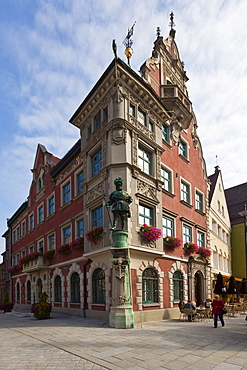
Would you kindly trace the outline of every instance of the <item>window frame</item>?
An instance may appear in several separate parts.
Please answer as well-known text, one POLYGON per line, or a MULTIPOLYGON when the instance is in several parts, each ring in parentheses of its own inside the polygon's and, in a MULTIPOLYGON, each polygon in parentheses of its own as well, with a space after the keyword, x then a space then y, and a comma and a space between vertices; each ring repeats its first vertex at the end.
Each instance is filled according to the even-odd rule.
POLYGON ((67 179, 61 186, 61 188, 62 194, 61 192, 62 198, 62 206, 69 204, 72 198, 71 189, 71 179, 67 179), (68 186, 68 190, 66 189, 68 186))
POLYGON ((205 233, 199 230, 197 230, 197 244, 199 247, 203 247, 207 246, 205 244, 205 233), (201 240, 200 236, 204 236, 203 237, 201 240))
POLYGON ((152 176, 152 152, 148 151, 143 145, 139 144, 138 147, 138 166, 141 170, 143 172, 151 176, 152 176), (145 159, 144 155, 146 155, 148 159, 145 159))
POLYGON ((54 302, 57 303, 61 303, 62 301, 62 283, 60 275, 57 275, 54 280, 54 302))
POLYGON ((191 243, 193 239, 192 236, 193 235, 192 232, 192 227, 186 224, 183 224, 182 226, 182 230, 183 244, 187 243, 191 243), (185 230, 190 231, 189 233, 185 232, 185 230))
POLYGON ((161 180, 165 183, 162 185, 162 189, 170 193, 172 193, 173 190, 172 171, 163 165, 161 165, 161 180), (163 177, 163 173, 169 174, 167 179, 164 175, 163 177))
POLYGON ((103 227, 104 223, 103 222, 103 207, 102 205, 96 208, 91 211, 91 217, 92 223, 91 221, 92 227, 92 228, 98 226, 99 226, 103 227), (98 212, 99 212, 99 215, 95 214, 98 212))
POLYGON ((191 187, 190 183, 189 183, 183 179, 181 179, 180 182, 180 197, 181 201, 182 201, 188 204, 191 204, 191 187), (185 186, 188 191, 186 191, 183 189, 185 186))
POLYGON ((140 225, 146 224, 149 225, 153 225, 154 223, 154 211, 153 207, 150 207, 142 203, 140 203, 138 207, 138 220, 140 225), (149 214, 145 210, 150 211, 149 214), (143 207, 143 212, 140 211, 142 211, 141 207, 142 209, 143 207))
POLYGON ((162 125, 162 138, 166 143, 170 143, 170 126, 169 126, 165 123, 163 124, 162 125))
POLYGON ((159 278, 158 273, 155 268, 151 267, 148 267, 143 271, 142 276, 142 304, 158 304, 159 302, 159 278), (145 276, 147 272, 149 272, 150 270, 152 276, 145 276))
POLYGON ((173 302, 176 303, 177 303, 184 300, 184 286, 183 275, 181 271, 180 270, 176 270, 173 274, 173 302), (180 275, 181 276, 177 277, 175 275, 176 273, 180 275))
POLYGON ((35 230, 34 229, 34 212, 32 212, 29 216, 28 221, 29 219, 29 231, 35 230))
POLYGON ((47 215, 48 217, 54 214, 55 214, 55 193, 53 193, 47 200, 47 215), (49 203, 53 200, 53 204, 49 203))
POLYGON ((178 152, 179 156, 180 156, 186 159, 187 161, 189 157, 189 152, 188 148, 189 148, 188 144, 185 140, 181 138, 179 142, 178 148, 178 152))
POLYGON ((43 203, 41 204, 37 207, 37 218, 38 224, 39 224, 43 222, 44 222, 44 205, 43 203), (41 211, 42 209, 42 213, 41 211))
POLYGON ((93 121, 94 132, 101 124, 101 110, 94 116, 93 121))
POLYGON ((101 147, 100 149, 95 152, 91 157, 92 173, 92 178, 96 177, 100 172, 103 166, 103 152, 101 147), (99 156, 99 159, 96 160, 96 157, 99 156))
POLYGON ((92 304, 105 304, 106 300, 105 278, 105 273, 103 269, 101 268, 96 268, 93 273, 92 276, 92 295, 93 299, 92 304))
POLYGON ((81 194, 83 190, 82 187, 84 183, 84 173, 83 169, 81 169, 75 173, 75 187, 76 185, 75 194, 77 195, 81 194), (82 179, 80 181, 80 177, 81 175, 82 179))
POLYGON ((175 224, 174 219, 165 215, 163 215, 162 218, 162 228, 163 238, 165 238, 167 236, 173 236, 174 238, 175 234, 175 224), (171 221, 172 226, 170 227, 168 227, 168 226, 164 224, 164 220, 169 221, 171 221), (164 233, 164 231, 165 230, 168 232, 164 233))
POLYGON ((203 193, 196 189, 195 194, 195 209, 201 212, 205 211, 204 210, 204 198, 203 193), (201 200, 200 198, 201 196, 201 200))
POLYGON ((72 225, 70 224, 65 225, 67 226, 63 226, 61 230, 62 234, 62 244, 69 244, 72 240, 72 225), (70 230, 70 234, 66 237, 65 232, 66 230, 70 230))
POLYGON ((80 277, 78 273, 77 272, 73 272, 70 277, 70 302, 73 303, 81 303, 80 294, 80 277), (72 281, 73 276, 74 278, 75 276, 79 278, 72 281))
POLYGON ((82 218, 77 220, 76 221, 76 234, 77 238, 82 237, 84 236, 84 218, 82 218), (83 228, 79 228, 79 223, 82 223, 83 224, 83 228), (82 230, 83 230, 83 232, 82 233, 78 233, 82 230))

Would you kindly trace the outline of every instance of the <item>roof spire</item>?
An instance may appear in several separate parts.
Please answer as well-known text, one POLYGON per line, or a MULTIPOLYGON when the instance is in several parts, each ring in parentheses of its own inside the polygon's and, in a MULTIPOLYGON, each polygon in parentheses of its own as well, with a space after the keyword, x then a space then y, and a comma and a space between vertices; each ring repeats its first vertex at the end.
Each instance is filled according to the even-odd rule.
POLYGON ((175 38, 175 35, 176 31, 174 29, 175 25, 174 20, 174 14, 172 11, 170 14, 170 21, 169 25, 171 28, 169 35, 174 38, 175 38))

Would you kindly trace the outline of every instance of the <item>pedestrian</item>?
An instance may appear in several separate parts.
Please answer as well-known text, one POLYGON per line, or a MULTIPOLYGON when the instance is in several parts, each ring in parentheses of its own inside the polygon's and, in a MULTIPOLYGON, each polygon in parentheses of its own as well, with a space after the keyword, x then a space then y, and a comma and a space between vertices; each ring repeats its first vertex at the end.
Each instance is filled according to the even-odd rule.
POLYGON ((217 328, 217 324, 218 318, 218 316, 221 322, 223 328, 225 325, 222 312, 222 308, 224 307, 224 303, 219 297, 219 295, 215 295, 214 299, 212 303, 212 307, 213 307, 212 311, 214 318, 214 328, 217 328))
POLYGON ((188 321, 192 322, 190 321, 194 320, 194 318, 196 313, 196 309, 195 305, 190 301, 192 300, 188 300, 186 304, 185 302, 184 309, 188 309, 192 311, 192 310, 194 311, 192 315, 188 315, 188 321))

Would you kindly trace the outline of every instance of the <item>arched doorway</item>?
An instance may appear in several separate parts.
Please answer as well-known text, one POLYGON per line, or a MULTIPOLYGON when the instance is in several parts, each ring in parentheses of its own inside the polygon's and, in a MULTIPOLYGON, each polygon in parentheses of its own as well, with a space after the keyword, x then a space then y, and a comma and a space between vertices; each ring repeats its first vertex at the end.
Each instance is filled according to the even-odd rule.
POLYGON ((42 282, 41 278, 38 278, 37 283, 37 298, 39 301, 40 296, 42 293, 42 282))
POLYGON ((194 279, 194 294, 195 294, 194 298, 196 302, 197 307, 198 306, 202 304, 204 299, 204 280, 203 275, 201 271, 197 271, 195 274, 194 279))

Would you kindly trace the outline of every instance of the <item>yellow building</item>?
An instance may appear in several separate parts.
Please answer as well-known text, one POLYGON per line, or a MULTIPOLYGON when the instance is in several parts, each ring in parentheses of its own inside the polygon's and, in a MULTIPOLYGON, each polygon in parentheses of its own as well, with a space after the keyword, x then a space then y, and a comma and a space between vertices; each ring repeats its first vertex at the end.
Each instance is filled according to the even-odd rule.
POLYGON ((216 165, 214 174, 208 177, 210 181, 209 204, 209 243, 212 253, 210 262, 211 264, 211 275, 212 287, 211 285, 212 293, 214 287, 217 275, 220 272, 223 276, 224 281, 227 282, 232 274, 231 263, 231 246, 230 242, 231 230, 231 225, 228 210, 224 189, 221 171, 218 165, 217 167, 216 165))

